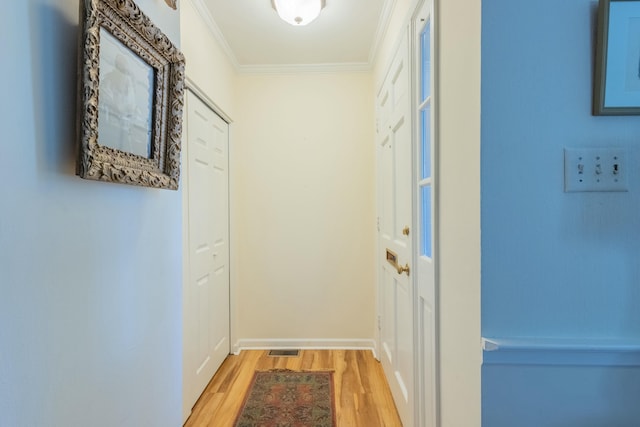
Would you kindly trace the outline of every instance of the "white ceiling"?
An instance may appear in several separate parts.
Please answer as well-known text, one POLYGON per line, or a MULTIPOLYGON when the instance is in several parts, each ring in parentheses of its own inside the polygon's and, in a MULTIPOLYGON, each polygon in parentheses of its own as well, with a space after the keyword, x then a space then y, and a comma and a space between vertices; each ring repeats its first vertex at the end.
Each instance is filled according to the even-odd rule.
POLYGON ((326 5, 318 19, 306 26, 294 27, 281 20, 271 5, 271 0, 191 0, 196 7, 209 23, 217 37, 235 64, 240 69, 317 66, 334 66, 366 69, 370 67, 378 43, 385 29, 393 0, 326 0, 326 5))

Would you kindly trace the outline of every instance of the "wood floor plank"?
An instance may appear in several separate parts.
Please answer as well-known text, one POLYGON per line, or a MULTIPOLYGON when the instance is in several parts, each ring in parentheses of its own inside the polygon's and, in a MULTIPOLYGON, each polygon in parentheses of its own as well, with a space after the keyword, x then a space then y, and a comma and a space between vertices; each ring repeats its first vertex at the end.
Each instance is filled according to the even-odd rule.
POLYGON ((244 351, 239 355, 230 355, 225 361, 207 387, 194 407, 184 427, 232 427, 237 414, 240 410, 255 371, 265 371, 273 369, 288 369, 296 371, 309 370, 334 370, 337 427, 398 427, 402 426, 380 363, 374 359, 371 351, 361 350, 302 350, 298 357, 270 357, 267 351, 244 351))

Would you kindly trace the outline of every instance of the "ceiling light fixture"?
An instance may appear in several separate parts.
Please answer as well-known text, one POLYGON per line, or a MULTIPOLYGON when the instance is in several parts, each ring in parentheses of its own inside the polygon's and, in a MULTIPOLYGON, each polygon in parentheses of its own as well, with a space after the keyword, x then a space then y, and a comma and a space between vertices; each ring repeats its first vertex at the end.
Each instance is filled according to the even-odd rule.
POLYGON ((281 19, 290 24, 296 26, 303 26, 308 24, 317 18, 326 4, 325 0, 272 0, 272 6, 277 12, 281 19))

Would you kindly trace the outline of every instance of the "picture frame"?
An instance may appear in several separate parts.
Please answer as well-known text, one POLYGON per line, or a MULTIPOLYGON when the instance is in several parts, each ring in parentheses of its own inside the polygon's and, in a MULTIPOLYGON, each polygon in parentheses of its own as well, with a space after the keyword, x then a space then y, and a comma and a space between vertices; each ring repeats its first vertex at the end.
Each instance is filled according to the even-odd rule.
POLYGON ((75 174, 85 179, 177 190, 180 176, 180 157, 185 79, 185 60, 183 55, 162 31, 154 25, 132 0, 80 0, 80 18, 78 82, 78 154, 75 174))
POLYGON ((600 0, 598 11, 593 106, 593 115, 640 115, 640 0, 600 0))

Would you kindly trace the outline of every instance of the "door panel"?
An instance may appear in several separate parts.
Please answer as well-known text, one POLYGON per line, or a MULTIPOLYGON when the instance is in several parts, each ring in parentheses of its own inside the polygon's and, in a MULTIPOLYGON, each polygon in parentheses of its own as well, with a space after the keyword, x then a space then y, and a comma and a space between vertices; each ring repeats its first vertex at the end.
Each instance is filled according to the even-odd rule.
POLYGON ((379 240, 379 296, 381 360, 397 407, 404 425, 413 426, 413 294, 411 278, 406 272, 399 272, 397 266, 410 266, 412 253, 411 237, 407 232, 412 220, 412 184, 411 99, 408 94, 409 80, 408 51, 406 36, 393 61, 377 99, 378 140, 377 149, 378 160, 379 240), (387 261, 387 249, 396 258, 395 265, 387 261))
POLYGON ((420 425, 426 427, 436 427, 436 421, 435 377, 436 373, 433 358, 435 354, 435 334, 431 332, 435 331, 434 319, 435 315, 432 304, 427 301, 423 298, 419 298, 419 314, 421 335, 420 344, 420 370, 419 377, 420 379, 419 388, 420 405, 418 403, 420 420, 422 420, 420 425))
MULTIPOLYGON (((412 187, 411 186, 411 153, 412 149, 411 144, 411 136, 410 115, 409 108, 400 104, 398 107, 403 107, 396 122, 392 128, 393 132, 394 152, 394 165, 393 175, 395 183, 394 194, 394 238, 396 244, 407 250, 410 245, 410 237, 403 234, 403 229, 411 224, 412 187)), ((403 99, 408 102, 408 98, 403 99)), ((405 255, 409 256, 410 252, 405 255)))
POLYGON ((185 419, 210 380, 230 351, 229 334, 229 267, 228 166, 228 125, 189 90, 186 97, 186 122, 183 149, 184 161, 183 190, 186 194, 186 228, 187 246, 186 281, 184 289, 184 329, 183 410, 185 419))
POLYGON ((228 191, 229 187, 228 178, 228 124, 214 113, 213 118, 213 192, 215 196, 215 201, 212 208, 213 214, 213 263, 215 292, 212 307, 214 311, 213 330, 213 365, 217 370, 230 352, 229 325, 229 202, 228 191))

